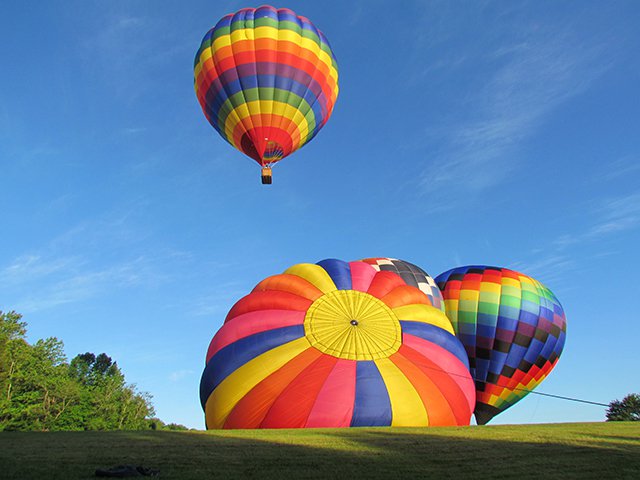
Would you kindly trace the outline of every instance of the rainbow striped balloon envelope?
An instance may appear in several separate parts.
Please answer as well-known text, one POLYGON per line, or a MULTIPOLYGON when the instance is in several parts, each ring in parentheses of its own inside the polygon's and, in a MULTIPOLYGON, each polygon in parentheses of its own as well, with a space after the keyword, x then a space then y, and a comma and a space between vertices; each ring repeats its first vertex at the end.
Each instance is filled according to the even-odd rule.
POLYGON ((288 9, 276 9, 270 6, 263 6, 257 9, 246 8, 225 16, 206 34, 196 55, 194 71, 195 89, 198 100, 207 119, 224 139, 264 167, 269 167, 308 143, 327 122, 333 110, 338 94, 338 71, 336 59, 324 34, 307 19, 288 9))
POLYGON ((433 306, 428 296, 393 272, 376 270, 371 264, 330 259, 313 264, 296 264, 281 274, 269 277, 258 284, 253 291, 235 304, 209 346, 206 365, 201 381, 200 396, 208 428, 273 428, 390 426, 468 425, 475 401, 475 392, 464 347, 454 335, 451 323, 443 312, 433 306))
POLYGON ((436 281, 443 293, 447 316, 451 320, 457 336, 464 345, 469 357, 471 373, 475 381, 477 401, 474 413, 478 424, 485 424, 493 417, 519 401, 544 380, 556 364, 563 349, 566 336, 566 318, 562 307, 553 293, 538 281, 526 275, 505 268, 485 266, 465 266, 450 270, 436 277, 436 281))

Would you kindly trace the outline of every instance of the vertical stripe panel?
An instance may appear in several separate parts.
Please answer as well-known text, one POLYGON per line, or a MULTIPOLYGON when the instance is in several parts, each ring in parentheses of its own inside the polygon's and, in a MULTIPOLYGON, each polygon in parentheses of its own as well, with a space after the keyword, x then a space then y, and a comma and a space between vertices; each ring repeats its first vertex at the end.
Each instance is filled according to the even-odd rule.
MULTIPOLYGON (((458 420, 452 411, 452 407, 443 393, 433 381, 418 367, 401 353, 402 349, 389 358, 403 373, 411 383, 419 395, 426 410, 429 426, 454 426, 460 424, 458 420)), ((470 408, 465 408, 467 415, 467 420, 470 419, 471 412, 470 408)))
POLYGON ((422 371, 433 383, 442 394, 448 403, 459 425, 468 425, 475 403, 476 396, 474 383, 470 376, 460 379, 467 381, 463 384, 456 383, 458 379, 447 370, 443 370, 429 358, 410 348, 403 345, 399 351, 400 353, 422 371))
POLYGON ((357 361, 338 359, 319 392, 308 418, 305 427, 312 428, 333 428, 350 426, 354 408, 356 381, 356 369, 357 361))
POLYGON ((456 383, 464 394, 468 404, 472 409, 475 402, 475 388, 474 381, 470 374, 468 367, 459 360, 456 356, 437 345, 421 338, 406 334, 403 335, 404 340, 401 349, 409 348, 420 354, 424 358, 429 360, 437 369, 445 372, 449 375, 451 380, 456 383))
POLYGON ((364 262, 358 261, 356 262, 350 262, 350 268, 352 280, 352 289, 364 292, 368 290, 373 278, 377 272, 372 266, 364 262))
POLYGON ((314 348, 318 354, 318 357, 294 379, 290 383, 277 398, 261 424, 261 428, 300 428, 304 427, 319 392, 338 359, 329 355, 322 354, 314 348))
POLYGON ((262 380, 237 403, 225 421, 224 428, 231 429, 240 428, 244 429, 259 428, 270 408, 282 392, 299 374, 320 356, 320 352, 313 348, 309 348, 293 358, 279 369, 262 380))
POLYGON ((351 274, 349 264, 350 263, 335 259, 327 259, 316 263, 323 268, 329 275, 338 289, 345 290, 352 290, 351 274))
POLYGON ((392 419, 392 413, 390 401, 386 386, 374 361, 358 361, 356 369, 356 390, 353 416, 351 426, 390 426, 392 419))
POLYGON ((390 399, 392 414, 392 421, 391 426, 425 426, 429 425, 427 413, 424 405, 419 395, 411 383, 397 366, 388 358, 375 360, 375 363, 379 370, 388 392, 390 399))
POLYGON ((297 264, 287 269, 284 273, 289 274, 296 275, 308 281, 324 293, 336 290, 337 288, 329 275, 323 268, 318 265, 312 264, 304 264, 297 264))
POLYGON ((244 396, 256 385, 267 376, 274 372, 303 351, 311 347, 308 340, 303 337, 270 350, 240 367, 220 383, 211 394, 205 404, 205 412, 207 428, 212 429, 222 428, 227 417, 238 402, 244 396))

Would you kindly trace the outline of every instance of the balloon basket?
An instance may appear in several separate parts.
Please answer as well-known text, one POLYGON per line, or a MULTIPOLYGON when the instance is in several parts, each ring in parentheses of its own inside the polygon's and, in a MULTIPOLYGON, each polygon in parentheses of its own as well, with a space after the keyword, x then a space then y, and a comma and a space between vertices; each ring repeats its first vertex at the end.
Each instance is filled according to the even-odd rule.
POLYGON ((263 167, 262 170, 261 176, 262 184, 272 184, 272 169, 268 167, 263 167))

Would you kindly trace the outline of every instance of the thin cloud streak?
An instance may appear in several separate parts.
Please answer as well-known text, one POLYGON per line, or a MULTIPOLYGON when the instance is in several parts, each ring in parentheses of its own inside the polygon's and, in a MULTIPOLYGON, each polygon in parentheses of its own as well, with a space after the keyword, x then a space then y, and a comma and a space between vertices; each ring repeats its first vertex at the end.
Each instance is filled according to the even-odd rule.
POLYGON ((71 268, 79 266, 80 261, 78 257, 65 257, 54 259, 43 259, 40 255, 32 254, 25 254, 13 260, 11 264, 0 270, 0 285, 7 286, 31 282, 71 268))
POLYGON ((94 34, 81 45, 81 55, 86 63, 97 69, 101 80, 114 90, 118 96, 133 102, 152 88, 163 88, 158 82, 149 82, 149 72, 160 71, 165 67, 169 66, 176 56, 192 55, 193 46, 189 40, 171 35, 172 29, 167 27, 165 20, 154 14, 138 15, 127 13, 112 13, 104 16, 97 34, 94 34), (162 37, 162 43, 157 42, 162 37))
POLYGON ((226 314, 229 308, 235 301, 250 292, 242 290, 242 286, 238 281, 218 284, 216 291, 199 297, 194 300, 188 313, 189 315, 199 317, 213 317, 222 320, 226 314))
POLYGON ((514 270, 519 271, 540 281, 547 286, 552 285, 558 285, 564 283, 563 281, 576 267, 575 262, 563 254, 552 254, 552 255, 534 260, 529 262, 525 261, 518 261, 511 263, 508 267, 514 270))
POLYGON ((167 276, 158 271, 154 262, 147 258, 141 257, 103 269, 92 269, 78 259, 43 260, 36 256, 26 256, 22 263, 15 262, 9 267, 2 270, 2 282, 12 281, 7 291, 15 290, 16 304, 11 306, 25 314, 49 309, 60 305, 81 302, 114 289, 145 285, 155 285, 168 280, 167 276))
POLYGON ((640 225, 640 193, 632 193, 627 195, 603 200, 595 212, 596 220, 587 229, 580 233, 572 234, 564 234, 559 237, 553 242, 556 247, 563 248, 588 241, 597 241, 607 236, 636 228, 640 225))
POLYGON ((170 373, 168 377, 169 381, 173 382, 177 382, 193 375, 195 371, 186 369, 184 370, 180 370, 173 372, 170 373))
POLYGON ((600 45, 580 49, 574 48, 575 41, 560 32, 531 32, 526 41, 512 46, 501 46, 490 55, 494 62, 498 61, 504 64, 477 94, 470 96, 465 103, 468 110, 464 115, 470 119, 449 128, 448 147, 438 155, 439 159, 430 166, 421 181, 425 195, 445 191, 478 192, 503 182, 517 166, 516 153, 523 141, 532 136, 547 114, 571 98, 584 92, 609 68, 610 62, 603 61, 604 46, 600 45))
POLYGON ((136 228, 135 208, 108 213, 100 218, 78 224, 57 236, 37 250, 23 253, 0 268, 0 285, 3 291, 3 301, 7 307, 20 310, 24 314, 48 309, 61 305, 82 302, 123 288, 136 287, 155 289, 174 281, 173 275, 168 273, 172 266, 191 264, 193 260, 191 253, 160 247, 149 248, 145 243, 148 233, 136 228))
POLYGON ((607 235, 632 229, 640 225, 640 193, 634 193, 625 196, 614 198, 604 201, 600 209, 602 220, 591 228, 586 234, 587 238, 594 239, 607 235))
MULTIPOLYGON (((564 234, 554 240, 551 244, 550 253, 546 256, 539 257, 541 252, 535 252, 537 259, 531 262, 521 261, 512 263, 511 267, 524 273, 530 274, 547 284, 558 284, 570 274, 576 271, 578 267, 573 256, 566 252, 569 246, 579 245, 598 244, 604 239, 636 228, 640 226, 640 192, 603 200, 600 205, 593 213, 595 220, 584 231, 573 234, 564 234)), ((610 256, 616 253, 609 251, 595 253, 594 257, 610 256)))
POLYGON ((607 168, 606 172, 603 172, 601 176, 598 176, 597 181, 599 182, 603 180, 613 180, 630 175, 631 174, 640 172, 640 158, 636 155, 628 155, 616 160, 607 162, 607 168))

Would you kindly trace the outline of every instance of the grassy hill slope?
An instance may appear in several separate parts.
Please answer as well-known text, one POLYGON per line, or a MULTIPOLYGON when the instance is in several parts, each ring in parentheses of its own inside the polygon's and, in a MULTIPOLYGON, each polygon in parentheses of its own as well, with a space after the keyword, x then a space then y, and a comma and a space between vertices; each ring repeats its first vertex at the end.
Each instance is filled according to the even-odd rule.
POLYGON ((556 478, 640 478, 640 422, 529 425, 444 428, 393 428, 187 432, 58 432, 42 433, 0 432, 0 477, 4 479, 93 479, 95 469, 122 464, 142 465, 159 469, 161 478, 184 479, 225 478, 295 479, 302 478, 502 478, 541 478, 545 480, 556 478))

